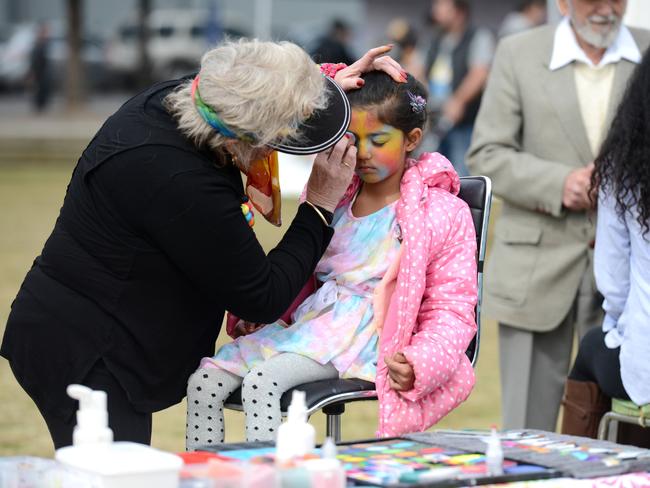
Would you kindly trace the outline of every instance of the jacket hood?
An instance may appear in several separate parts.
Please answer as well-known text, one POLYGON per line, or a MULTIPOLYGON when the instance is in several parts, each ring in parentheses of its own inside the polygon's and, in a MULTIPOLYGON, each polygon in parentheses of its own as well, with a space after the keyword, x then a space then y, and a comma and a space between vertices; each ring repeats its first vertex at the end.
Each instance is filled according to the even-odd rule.
POLYGON ((420 182, 429 188, 439 188, 452 194, 457 195, 460 189, 460 179, 449 160, 441 154, 437 153, 423 153, 417 160, 411 159, 407 159, 407 169, 402 179, 403 186, 416 182, 420 182))

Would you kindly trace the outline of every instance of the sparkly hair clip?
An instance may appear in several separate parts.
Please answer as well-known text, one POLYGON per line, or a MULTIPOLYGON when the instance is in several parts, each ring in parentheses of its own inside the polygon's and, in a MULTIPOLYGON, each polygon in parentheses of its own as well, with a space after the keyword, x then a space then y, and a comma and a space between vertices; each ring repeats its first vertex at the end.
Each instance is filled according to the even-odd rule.
POLYGON ((323 63, 319 65, 321 73, 330 78, 334 79, 337 73, 348 66, 344 63, 323 63))
POLYGON ((426 99, 419 95, 414 95, 411 91, 407 91, 408 96, 410 101, 411 110, 416 113, 420 113, 425 109, 426 105, 426 99))

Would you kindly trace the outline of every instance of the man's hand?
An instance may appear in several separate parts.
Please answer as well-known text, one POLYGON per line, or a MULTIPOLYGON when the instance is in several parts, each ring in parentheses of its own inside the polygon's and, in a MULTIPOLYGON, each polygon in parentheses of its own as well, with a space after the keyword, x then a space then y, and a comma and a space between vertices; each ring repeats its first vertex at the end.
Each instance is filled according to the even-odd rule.
POLYGON ((390 357, 385 357, 384 360, 388 368, 389 380, 389 386, 396 391, 408 391, 412 389, 415 381, 415 376, 413 368, 406 358, 403 353, 399 352, 390 357))
POLYGON ((594 203, 590 197, 589 191, 591 183, 591 176, 594 169, 594 165, 592 161, 588 166, 571 171, 565 180, 562 201, 563 206, 568 209, 577 211, 589 209, 593 208, 594 203))

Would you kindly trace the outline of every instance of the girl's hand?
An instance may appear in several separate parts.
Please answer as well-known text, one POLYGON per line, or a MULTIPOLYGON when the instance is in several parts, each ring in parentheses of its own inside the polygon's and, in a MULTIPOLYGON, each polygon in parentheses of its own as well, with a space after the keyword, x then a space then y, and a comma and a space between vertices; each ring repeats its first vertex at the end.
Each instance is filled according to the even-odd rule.
POLYGON ((384 359, 388 368, 389 380, 389 386, 396 391, 408 391, 413 388, 415 380, 414 370, 406 358, 401 352, 398 352, 391 357, 385 357, 384 359))
POLYGON ((376 70, 383 71, 389 75, 397 82, 406 82, 407 73, 397 62, 390 57, 383 55, 392 49, 392 45, 384 45, 369 50, 357 61, 338 72, 335 77, 335 81, 346 91, 359 88, 364 85, 364 80, 360 76, 364 73, 376 70))
POLYGON ((251 334, 264 327, 265 324, 254 323, 240 320, 235 327, 236 334, 235 332, 236 337, 243 336, 251 334))

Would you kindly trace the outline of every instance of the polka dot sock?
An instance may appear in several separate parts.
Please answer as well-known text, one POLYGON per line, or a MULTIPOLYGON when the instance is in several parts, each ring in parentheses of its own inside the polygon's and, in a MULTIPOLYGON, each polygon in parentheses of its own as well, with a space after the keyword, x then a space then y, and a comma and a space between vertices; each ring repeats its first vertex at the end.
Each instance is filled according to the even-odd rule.
POLYGON ((197 369, 188 382, 187 395, 186 449, 191 452, 201 447, 223 442, 225 434, 223 407, 225 401, 241 384, 242 378, 223 370, 213 368, 197 369))

